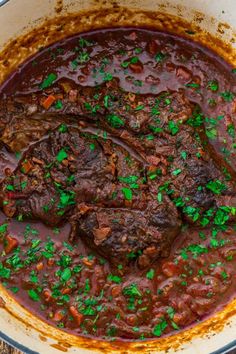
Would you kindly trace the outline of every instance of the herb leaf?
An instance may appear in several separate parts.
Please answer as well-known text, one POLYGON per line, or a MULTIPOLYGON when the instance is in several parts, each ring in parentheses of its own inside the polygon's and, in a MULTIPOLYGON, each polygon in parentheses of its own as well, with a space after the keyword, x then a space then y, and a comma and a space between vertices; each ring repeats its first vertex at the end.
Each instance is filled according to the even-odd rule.
POLYGON ((31 290, 28 290, 28 294, 31 299, 36 302, 40 300, 39 294, 33 289, 29 289, 31 290))
POLYGON ((70 268, 65 268, 62 273, 61 275, 61 279, 66 282, 66 281, 70 280, 72 273, 71 275, 71 271, 70 268))
POLYGON ((118 116, 114 114, 111 114, 107 116, 108 123, 114 128, 119 128, 124 126, 125 124, 123 120, 118 116))
POLYGON ((122 188, 122 192, 126 200, 130 200, 128 201, 132 200, 132 190, 129 188, 122 188))
POLYGON ((156 325, 153 330, 153 334, 158 337, 160 337, 163 333, 165 329, 166 329, 168 325, 165 319, 163 318, 161 322, 156 325))
POLYGON ((45 89, 51 86, 57 78, 57 75, 54 73, 50 73, 43 81, 40 85, 40 86, 41 89, 45 89))
POLYGON ((57 161, 60 162, 61 162, 68 157, 68 156, 65 150, 63 149, 61 149, 58 153, 56 157, 57 161))

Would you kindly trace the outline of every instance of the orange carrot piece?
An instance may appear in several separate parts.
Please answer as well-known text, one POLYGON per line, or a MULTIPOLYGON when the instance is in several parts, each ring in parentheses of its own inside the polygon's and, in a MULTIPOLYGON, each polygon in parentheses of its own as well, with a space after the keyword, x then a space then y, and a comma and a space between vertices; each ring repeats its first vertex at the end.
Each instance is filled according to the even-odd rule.
POLYGON ((49 109, 56 100, 56 97, 52 95, 50 95, 42 102, 42 106, 47 110, 49 109))
POLYGON ((46 288, 43 292, 43 296, 44 296, 46 302, 49 302, 52 298, 52 296, 51 291, 50 291, 47 289, 46 288))
POLYGON ((73 289, 67 288, 63 289, 61 291, 63 295, 66 294, 70 294, 72 290, 73 289))
POLYGON ((47 265, 51 267, 52 266, 53 266, 55 262, 54 259, 48 259, 47 264, 47 265))
POLYGON ((29 160, 24 160, 21 165, 23 173, 27 174, 32 168, 33 166, 29 160))
POLYGON ((69 309, 71 314, 77 323, 77 324, 79 327, 83 319, 83 315, 79 313, 77 309, 76 310, 75 306, 70 306, 70 308, 69 309))
POLYGON ((36 268, 39 272, 40 271, 44 268, 44 266, 43 262, 39 262, 36 266, 36 268))
POLYGON ((65 316, 62 310, 57 310, 54 314, 53 318, 52 319, 56 322, 60 322, 65 316))
POLYGON ((9 254, 12 250, 18 246, 18 241, 17 239, 12 237, 9 235, 7 235, 5 241, 6 239, 6 243, 5 250, 6 254, 9 254))

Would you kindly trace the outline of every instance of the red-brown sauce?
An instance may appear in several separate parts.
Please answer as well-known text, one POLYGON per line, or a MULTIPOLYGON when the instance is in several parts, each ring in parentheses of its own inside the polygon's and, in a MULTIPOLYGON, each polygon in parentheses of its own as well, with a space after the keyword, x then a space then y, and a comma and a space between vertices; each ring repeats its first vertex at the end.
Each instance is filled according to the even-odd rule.
POLYGON ((223 306, 235 295, 236 275, 236 226, 235 222, 236 206, 235 166, 236 70, 209 51, 193 42, 165 33, 141 29, 126 28, 91 32, 69 38, 48 48, 44 48, 20 67, 0 88, 0 160, 1 172, 0 199, 1 203, 0 248, 0 278, 5 287, 11 291, 18 301, 45 320, 58 327, 77 334, 105 339, 143 340, 167 335, 199 322, 223 306))

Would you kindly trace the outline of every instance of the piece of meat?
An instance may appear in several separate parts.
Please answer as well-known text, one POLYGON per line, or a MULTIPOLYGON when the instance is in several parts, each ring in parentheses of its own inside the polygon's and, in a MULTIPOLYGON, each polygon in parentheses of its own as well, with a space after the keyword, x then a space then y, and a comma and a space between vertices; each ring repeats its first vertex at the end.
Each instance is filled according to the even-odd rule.
MULTIPOLYGON (((20 115, 22 114, 24 110, 24 106, 16 101, 15 98, 16 97, 5 97, 0 99, 0 131, 1 133, 6 126, 6 125, 10 123, 11 120, 14 115, 20 115)), ((31 97, 28 97, 28 101, 30 98, 31 97)))
POLYGON ((207 149, 203 150, 200 138, 196 139, 197 133, 195 129, 186 123, 179 125, 179 130, 177 134, 173 136, 165 132, 161 132, 156 139, 149 141, 143 139, 144 151, 151 155, 146 156, 147 160, 151 162, 159 161, 156 167, 159 171, 159 177, 149 182, 156 185, 156 189, 163 194, 167 194, 183 214, 183 217, 189 222, 195 222, 203 216, 204 212, 212 208, 216 208, 219 195, 234 195, 234 181, 228 181, 220 169, 211 158, 210 154, 207 149), (211 183, 220 185, 221 190, 214 193, 214 189, 211 188, 211 183))
POLYGON ((88 245, 96 250, 100 254, 109 260, 113 264, 122 264, 126 265, 137 258, 140 267, 147 267, 153 261, 159 257, 164 257, 168 256, 172 242, 180 230, 181 222, 177 211, 168 197, 165 197, 162 204, 154 200, 148 202, 146 208, 142 210, 123 208, 103 208, 95 207, 88 209, 86 213, 73 218, 74 225, 71 239, 76 240, 78 236, 83 238, 88 245))
POLYGON ((8 146, 3 145, 5 144, 0 143, 0 182, 1 182, 10 174, 14 171, 17 166, 18 162, 17 158, 10 150, 9 152, 8 146))
POLYGON ((39 219, 50 225, 56 225, 64 220, 77 203, 85 202, 110 207, 124 207, 128 202, 131 208, 137 205, 146 205, 146 200, 141 191, 146 187, 142 181, 145 175, 142 163, 130 157, 126 162, 127 152, 123 147, 116 144, 107 138, 104 140, 95 135, 76 128, 63 125, 58 127, 45 138, 29 147, 20 160, 16 169, 5 178, 1 185, 1 203, 5 212, 8 216, 20 216, 24 218, 39 219), (124 189, 127 185, 126 179, 131 177, 135 179, 135 188, 132 201, 127 201, 124 196, 124 189))
POLYGON ((212 160, 210 155, 207 150, 203 150, 200 143, 195 138, 195 134, 192 128, 186 128, 178 135, 178 143, 177 154, 172 164, 169 172, 172 176, 171 188, 173 188, 174 192, 171 198, 176 198, 180 197, 184 201, 186 206, 190 206, 196 208, 201 216, 205 211, 213 207, 215 208, 220 194, 224 195, 226 193, 232 194, 234 189, 233 182, 228 181, 212 160), (210 183, 219 183, 223 187, 219 194, 216 190, 216 192, 210 188, 210 183), (185 151, 187 155, 186 159, 184 158, 183 151, 185 151))
POLYGON ((11 151, 25 151, 15 171, 9 171, 1 185, 1 201, 4 212, 8 215, 41 220, 49 225, 58 225, 70 217, 73 225, 71 240, 75 241, 80 235, 88 244, 113 263, 117 261, 128 264, 132 257, 138 260, 139 266, 144 267, 149 265, 154 259, 168 255, 172 241, 178 233, 181 223, 179 212, 184 220, 191 223, 201 219, 208 210, 218 206, 219 193, 209 188, 209 183, 219 183, 221 197, 233 195, 233 184, 225 179, 220 169, 212 160, 210 150, 203 149, 202 128, 196 128, 189 123, 198 107, 187 99, 183 91, 173 92, 163 92, 156 96, 151 94, 143 95, 128 93, 120 89, 118 80, 103 83, 100 87, 83 87, 64 79, 58 81, 53 93, 61 99, 60 110, 54 104, 46 112, 41 103, 45 96, 42 92, 15 97, 12 103, 8 100, 9 112, 8 125, 2 127, 1 139, 11 151))
POLYGON ((224 102, 224 98, 219 98, 219 103, 215 110, 215 118, 210 119, 206 119, 204 123, 204 130, 202 134, 202 141, 207 147, 212 159, 215 161, 218 166, 224 167, 227 171, 229 175, 236 179, 236 115, 236 96, 232 93, 228 92, 228 96, 232 95, 232 103, 230 97, 229 100, 230 103, 226 105, 221 103, 224 102))
MULTIPOLYGON (((144 133, 149 131, 150 126, 155 130, 157 127, 169 130, 168 126, 169 122, 173 122, 177 123, 186 121, 192 113, 194 106, 184 95, 184 91, 172 92, 162 92, 157 96, 150 94, 142 95, 127 93, 120 88, 118 80, 114 79, 112 81, 101 84, 99 87, 87 87, 76 85, 73 81, 64 79, 58 81, 57 85, 54 89, 54 97, 60 97, 61 109, 53 105, 47 110, 42 107, 41 103, 45 98, 45 93, 40 92, 32 94, 17 95, 2 102, 15 108, 9 109, 7 114, 3 104, 2 112, 0 107, 0 117, 6 115, 9 123, 12 117, 30 121, 33 117, 33 126, 39 118, 41 114, 47 118, 45 123, 49 123, 53 113, 56 118, 52 124, 66 116, 73 115, 79 117, 85 115, 90 122, 99 122, 105 128, 117 134, 116 130, 127 128, 134 133, 144 133), (73 99, 70 98, 73 94, 73 99)), ((11 128, 11 131, 22 129, 11 128)), ((5 135, 9 134, 7 129, 5 135)), ((15 126, 17 124, 11 123, 15 126)))
MULTIPOLYGON (((96 141, 93 144, 93 149, 91 149, 92 140, 82 138, 78 129, 61 126, 41 141, 31 145, 28 150, 24 153, 15 171, 3 181, 2 186, 1 201, 4 206, 9 202, 14 203, 15 212, 15 216, 20 215, 25 218, 40 219, 44 222, 54 226, 64 219, 67 213, 76 203, 76 190, 82 178, 88 181, 92 180, 96 174, 97 170, 105 169, 107 161, 96 141)), ((94 184, 91 190, 81 183, 80 190, 80 194, 89 199, 96 198, 96 190, 99 186, 94 184)), ((103 182, 98 179, 98 184, 103 182)))
POLYGON ((17 115, 12 117, 10 124, 6 125, 1 135, 1 139, 13 152, 17 152, 21 151, 26 148, 31 144, 41 139, 48 132, 54 129, 58 126, 63 123, 69 123, 72 119, 70 121, 69 116, 55 116, 55 114, 51 114, 33 113, 30 117, 25 114, 17 115))

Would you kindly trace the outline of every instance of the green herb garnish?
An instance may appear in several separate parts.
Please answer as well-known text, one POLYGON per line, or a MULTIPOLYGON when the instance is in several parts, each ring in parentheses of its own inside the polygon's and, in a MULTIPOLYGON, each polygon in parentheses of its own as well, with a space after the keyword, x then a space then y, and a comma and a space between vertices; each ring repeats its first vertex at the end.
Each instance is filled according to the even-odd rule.
POLYGON ((50 73, 43 81, 40 85, 41 90, 42 89, 45 89, 49 87, 54 83, 57 78, 57 75, 54 73, 50 73))

